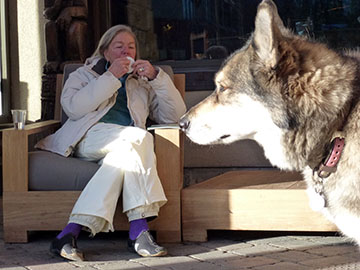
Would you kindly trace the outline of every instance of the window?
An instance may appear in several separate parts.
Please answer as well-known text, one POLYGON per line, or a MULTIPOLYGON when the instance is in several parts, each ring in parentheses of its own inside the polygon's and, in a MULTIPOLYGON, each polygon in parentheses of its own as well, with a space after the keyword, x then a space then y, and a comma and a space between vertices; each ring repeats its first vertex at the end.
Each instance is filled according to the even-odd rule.
MULTIPOLYGON (((119 23, 127 23, 136 28, 143 30, 152 23, 153 27, 146 30, 153 33, 156 37, 158 55, 156 60, 178 60, 222 58, 242 46, 253 30, 257 6, 262 0, 153 0, 149 2, 118 0, 111 0, 111 21, 112 25, 119 23)), ((360 0, 275 0, 278 7, 279 13, 285 24, 299 34, 305 34, 325 43, 334 48, 347 48, 359 46, 360 42, 360 0)))
MULTIPOLYGON (((159 60, 167 60, 204 59, 224 58, 231 52, 240 47, 248 37, 253 23, 250 19, 246 20, 246 13, 242 1, 237 1, 225 0, 221 1, 215 0, 194 0, 168 1, 152 0, 152 6, 154 17, 154 29, 157 36, 158 45, 160 53, 159 60)), ((250 4, 247 9, 256 8, 256 5, 250 4)))

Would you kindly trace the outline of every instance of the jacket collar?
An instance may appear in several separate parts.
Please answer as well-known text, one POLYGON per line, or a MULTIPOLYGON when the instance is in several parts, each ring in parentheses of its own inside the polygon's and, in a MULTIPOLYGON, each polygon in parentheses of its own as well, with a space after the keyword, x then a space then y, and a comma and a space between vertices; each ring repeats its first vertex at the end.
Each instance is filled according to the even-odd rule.
POLYGON ((105 58, 101 58, 92 68, 93 71, 100 75, 102 75, 106 70, 105 65, 106 67, 107 60, 105 58))

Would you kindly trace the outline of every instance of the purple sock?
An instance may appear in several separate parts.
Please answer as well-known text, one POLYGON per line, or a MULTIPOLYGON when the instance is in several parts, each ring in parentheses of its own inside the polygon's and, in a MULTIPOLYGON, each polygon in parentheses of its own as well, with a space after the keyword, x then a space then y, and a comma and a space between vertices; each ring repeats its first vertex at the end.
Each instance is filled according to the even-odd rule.
POLYGON ((66 234, 70 233, 76 238, 78 237, 82 229, 82 225, 81 225, 74 223, 69 223, 62 231, 57 237, 59 239, 66 235, 66 234))
POLYGON ((131 240, 135 240, 142 231, 145 231, 149 229, 148 226, 146 219, 139 219, 131 221, 130 222, 129 237, 131 240))

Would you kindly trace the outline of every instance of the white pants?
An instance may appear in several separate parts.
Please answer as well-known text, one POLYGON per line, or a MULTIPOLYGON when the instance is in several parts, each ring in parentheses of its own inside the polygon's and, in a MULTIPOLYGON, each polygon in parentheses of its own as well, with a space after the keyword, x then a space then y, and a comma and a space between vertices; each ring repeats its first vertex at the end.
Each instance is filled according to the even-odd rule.
POLYGON ((113 224, 113 219, 118 199, 122 190, 123 204, 123 211, 127 214, 129 221, 158 215, 159 208, 167 202, 156 168, 156 159, 153 144, 153 138, 151 134, 145 130, 138 128, 105 123, 98 123, 91 128, 77 146, 74 156, 91 161, 97 161, 102 165, 91 179, 82 192, 75 205, 70 216, 69 222, 80 224, 90 229, 93 236, 99 232, 103 232, 114 231, 113 224))

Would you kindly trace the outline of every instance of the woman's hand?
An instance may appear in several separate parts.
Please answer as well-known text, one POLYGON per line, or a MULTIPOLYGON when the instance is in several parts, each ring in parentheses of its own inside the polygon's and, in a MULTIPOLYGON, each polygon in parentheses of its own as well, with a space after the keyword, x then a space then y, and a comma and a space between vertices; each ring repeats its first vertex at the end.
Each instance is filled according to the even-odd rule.
POLYGON ((125 74, 129 72, 130 64, 131 63, 129 59, 126 57, 120 57, 122 58, 118 58, 113 61, 108 69, 116 78, 120 78, 124 76, 125 74))
POLYGON ((158 73, 154 67, 149 61, 145 60, 136 60, 133 66, 134 68, 134 72, 140 76, 142 76, 146 77, 150 80, 151 80, 155 79, 158 73))

